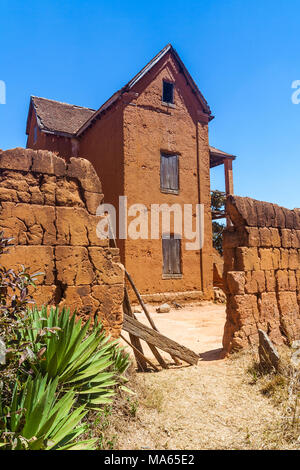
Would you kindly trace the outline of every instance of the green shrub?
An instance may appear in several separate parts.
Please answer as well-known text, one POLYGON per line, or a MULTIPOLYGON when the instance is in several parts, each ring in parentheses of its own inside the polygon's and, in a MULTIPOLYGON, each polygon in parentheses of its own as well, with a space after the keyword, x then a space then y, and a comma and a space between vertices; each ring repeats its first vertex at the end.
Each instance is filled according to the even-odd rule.
POLYGON ((72 389, 91 407, 107 404, 111 402, 115 392, 115 387, 122 384, 126 379, 122 376, 129 364, 128 355, 124 355, 123 350, 117 345, 116 341, 111 341, 106 335, 101 324, 95 323, 91 329, 89 320, 84 326, 80 320, 76 320, 75 314, 71 317, 68 309, 63 309, 60 313, 58 308, 51 308, 48 316, 46 307, 39 310, 35 308, 27 313, 31 320, 31 327, 24 330, 23 335, 24 341, 29 340, 34 347, 33 352, 36 360, 31 362, 31 366, 36 373, 47 374, 49 379, 58 378, 58 382, 64 390, 72 389))
MULTIPOLYGON (((30 275, 27 269, 23 265, 21 270, 17 272, 13 270, 0 265, 0 338, 3 351, 1 355, 0 368, 0 386, 2 389, 2 399, 4 399, 5 394, 8 401, 10 400, 13 387, 16 381, 20 382, 20 377, 23 371, 21 366, 24 359, 30 353, 32 344, 22 339, 21 331, 25 328, 30 327, 30 321, 26 314, 27 309, 29 304, 33 303, 32 297, 29 294, 29 286, 35 287, 35 279, 40 273, 30 275)), ((0 232, 0 256, 8 251, 9 247, 13 246, 12 242, 13 238, 5 238, 3 232, 0 232)))
POLYGON ((81 449, 94 449, 95 439, 76 442, 77 438, 86 431, 86 426, 79 425, 86 413, 85 409, 85 405, 74 409, 75 399, 75 393, 70 391, 59 398, 57 392, 58 379, 50 380, 47 384, 47 376, 38 376, 33 379, 29 377, 22 391, 18 391, 18 384, 15 385, 10 406, 3 406, 0 398, 0 418, 1 439, 0 445, 3 450, 22 450, 26 449, 35 450, 44 450, 81 449))
MULTIPOLYGON (((91 423, 80 424, 87 413, 87 407, 98 409, 111 402, 118 387, 128 391, 123 385, 126 379, 123 375, 129 364, 129 357, 117 344, 106 336, 101 325, 96 323, 91 327, 89 321, 85 325, 73 315, 70 319, 70 310, 54 308, 47 315, 47 307, 39 310, 35 307, 31 310, 27 306, 34 301, 29 294, 29 286, 35 287, 35 277, 42 273, 31 275, 25 267, 17 273, 0 265, 0 339, 5 347, 5 357, 0 360, 0 447, 5 450, 24 449, 95 449, 95 439, 80 440, 80 436, 87 431, 91 423)), ((12 240, 4 237, 0 231, 0 255, 6 252, 12 240)))

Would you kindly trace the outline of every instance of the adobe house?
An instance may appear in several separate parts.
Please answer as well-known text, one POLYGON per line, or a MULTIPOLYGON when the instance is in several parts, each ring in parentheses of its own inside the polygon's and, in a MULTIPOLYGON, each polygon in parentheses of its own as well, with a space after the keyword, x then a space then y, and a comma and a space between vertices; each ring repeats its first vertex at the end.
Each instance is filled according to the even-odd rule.
POLYGON ((210 168, 223 164, 225 169, 226 193, 233 194, 232 165, 234 156, 209 146, 208 125, 213 118, 209 106, 174 48, 169 44, 156 55, 137 75, 118 91, 97 110, 77 106, 32 96, 30 102, 26 132, 28 136, 27 147, 34 149, 46 149, 56 152, 67 160, 71 157, 84 157, 92 163, 102 182, 105 201, 119 208, 119 196, 126 195, 128 207, 137 203, 143 204, 150 210, 151 204, 192 204, 194 217, 196 204, 204 204, 204 244, 202 249, 186 250, 184 236, 181 240, 175 239, 172 226, 170 239, 163 239, 161 231, 158 239, 117 239, 122 261, 146 300, 169 300, 173 298, 212 298, 213 288, 213 269, 210 197, 210 168))

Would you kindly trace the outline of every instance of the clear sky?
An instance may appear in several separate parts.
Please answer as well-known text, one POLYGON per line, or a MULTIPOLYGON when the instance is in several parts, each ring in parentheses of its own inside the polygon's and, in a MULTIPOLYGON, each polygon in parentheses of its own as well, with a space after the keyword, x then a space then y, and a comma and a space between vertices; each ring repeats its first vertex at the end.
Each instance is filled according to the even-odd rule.
MULTIPOLYGON (((216 118, 210 123, 210 144, 239 156, 234 164, 235 194, 278 203, 291 208, 300 206, 299 178, 300 174, 300 105, 292 104, 292 82, 300 79, 300 0, 192 0, 152 1, 52 0, 0 0, 0 79, 6 83, 6 104, 0 104, 0 149, 26 145, 25 127, 30 94, 89 107, 97 108, 111 95, 131 78, 162 48, 169 42, 174 46, 207 100, 216 118)), ((222 167, 212 171, 212 187, 223 189, 222 167)))

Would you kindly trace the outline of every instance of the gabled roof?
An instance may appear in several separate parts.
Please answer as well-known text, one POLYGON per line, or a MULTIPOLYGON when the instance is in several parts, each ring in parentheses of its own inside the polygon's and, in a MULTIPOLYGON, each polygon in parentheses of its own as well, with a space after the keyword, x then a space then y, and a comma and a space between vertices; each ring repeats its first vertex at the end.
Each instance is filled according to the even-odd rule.
POLYGON ((95 112, 95 110, 88 108, 78 106, 47 99, 33 96, 31 98, 26 133, 29 133, 30 118, 33 109, 36 115, 38 124, 40 129, 45 132, 50 133, 63 135, 71 137, 75 135, 78 130, 95 112))
POLYGON ((172 53, 179 65, 182 73, 184 74, 187 81, 191 87, 193 92, 198 99, 202 107, 203 107, 204 113, 208 115, 209 120, 213 119, 210 109, 207 102, 194 81, 180 58, 178 54, 171 44, 168 44, 137 74, 123 87, 118 91, 97 110, 93 116, 81 127, 77 133, 78 137, 82 133, 105 111, 112 105, 121 97, 123 93, 131 91, 135 84, 139 82, 168 52, 172 53))
POLYGON ((181 72, 184 74, 187 81, 191 87, 194 94, 198 99, 205 114, 207 114, 209 120, 213 119, 210 109, 206 101, 184 65, 178 54, 171 44, 168 44, 136 75, 123 87, 113 95, 97 110, 73 105, 43 98, 32 96, 28 116, 26 133, 29 134, 29 128, 32 111, 34 110, 36 115, 39 128, 44 132, 68 136, 69 137, 74 136, 78 137, 104 112, 114 104, 125 93, 131 91, 135 84, 137 83, 169 52, 173 54, 179 65, 181 72))

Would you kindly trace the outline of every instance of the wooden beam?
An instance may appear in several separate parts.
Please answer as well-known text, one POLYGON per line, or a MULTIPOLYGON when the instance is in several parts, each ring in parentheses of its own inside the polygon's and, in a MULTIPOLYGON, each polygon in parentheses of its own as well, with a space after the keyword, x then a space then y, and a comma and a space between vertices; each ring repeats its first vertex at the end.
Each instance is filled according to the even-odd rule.
MULTIPOLYGON (((143 353, 143 349, 139 338, 135 336, 130 334, 130 338, 132 347, 133 348, 137 364, 139 370, 145 371, 147 367, 145 363, 145 357, 143 353)), ((128 294, 127 288, 125 287, 124 303, 123 308, 125 313, 136 320, 136 318, 132 310, 128 294)), ((161 366, 163 368, 167 369, 168 367, 166 363, 162 357, 157 349, 153 345, 149 344, 150 349, 157 360, 161 366)))
MULTIPOLYGON (((131 334, 129 334, 130 339, 134 352, 137 364, 138 370, 145 371, 147 370, 147 364, 145 360, 141 343, 139 338, 131 334)), ((133 317, 133 313, 131 307, 128 294, 126 287, 125 288, 123 307, 124 315, 126 314, 131 317, 133 317)))
MULTIPOLYGON (((232 195, 234 194, 233 179, 232 159, 225 159, 224 162, 225 182, 225 188, 226 196, 232 195)), ((226 219, 227 221, 227 227, 230 227, 232 224, 230 219, 227 215, 226 219)))
MULTIPOLYGON (((134 291, 139 302, 150 324, 154 330, 158 331, 158 330, 154 322, 151 317, 149 312, 146 307, 145 303, 143 301, 139 292, 127 270, 125 268, 125 273, 129 281, 131 286, 134 291)), ((167 368, 167 365, 157 350, 153 346, 149 345, 152 352, 160 364, 163 368, 167 368)), ((180 361, 175 357, 171 356, 174 361, 176 365, 180 365, 180 361)))
POLYGON ((235 194, 234 193, 233 180, 233 176, 232 159, 225 159, 224 161, 225 181, 225 188, 226 196, 235 194))
POLYGON ((166 352, 173 356, 175 356, 190 364, 195 365, 197 364, 199 359, 199 355, 185 347, 174 341, 166 337, 160 333, 144 325, 128 315, 124 314, 123 329, 129 333, 166 352))
POLYGON ((154 364, 143 354, 131 343, 122 335, 120 335, 120 338, 130 346, 139 357, 142 356, 145 362, 148 362, 153 369, 158 372, 159 372, 159 370, 156 366, 155 364, 154 364))

